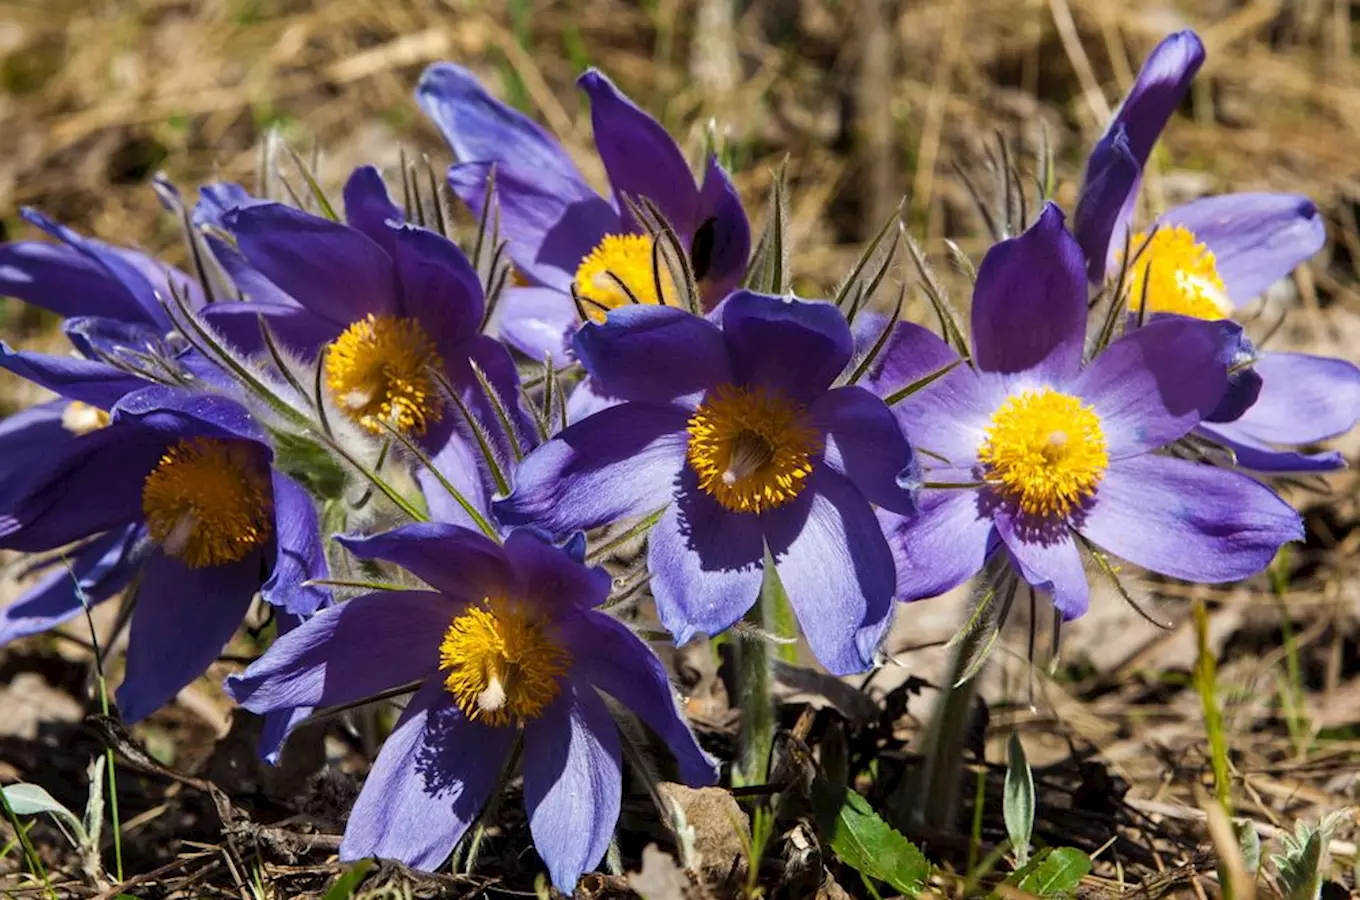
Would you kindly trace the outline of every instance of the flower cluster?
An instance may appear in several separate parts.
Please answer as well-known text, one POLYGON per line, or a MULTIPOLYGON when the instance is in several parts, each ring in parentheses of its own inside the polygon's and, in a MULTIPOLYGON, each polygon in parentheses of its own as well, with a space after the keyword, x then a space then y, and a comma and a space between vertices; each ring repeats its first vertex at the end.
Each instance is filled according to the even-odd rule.
POLYGON ((214 663, 259 599, 275 626, 268 651, 225 683, 232 699, 268 720, 260 753, 273 760, 290 730, 317 711, 409 694, 350 815, 340 857, 384 856, 429 869, 446 860, 518 763, 533 841, 556 886, 567 891, 604 857, 621 811, 623 743, 607 694, 669 747, 680 780, 713 784, 719 769, 690 730, 660 658, 610 607, 645 592, 676 645, 733 628, 767 590, 790 605, 815 660, 838 676, 872 669, 899 603, 942 594, 982 572, 1001 594, 1028 585, 1068 620, 1088 609, 1088 568, 1118 579, 1114 557, 1175 579, 1225 583, 1254 575, 1303 532, 1298 514, 1269 486, 1270 474, 1335 470, 1343 460, 1308 446, 1352 428, 1360 416, 1360 370, 1345 361, 1258 348, 1233 318, 1324 244, 1319 210, 1298 195, 1241 194, 1201 199, 1145 220, 1138 217, 1141 170, 1204 56, 1198 38, 1181 32, 1155 49, 1090 160, 1072 220, 1049 201, 1029 223, 1006 220, 975 272, 968 328, 938 303, 944 336, 869 306, 881 274, 832 300, 801 299, 783 290, 778 225, 755 245, 739 194, 715 156, 696 175, 668 133, 595 70, 581 76, 610 195, 595 193, 555 138, 450 63, 429 68, 415 95, 457 156, 446 183, 478 222, 460 249, 437 191, 425 200, 405 170, 400 206, 375 167, 359 167, 343 186, 342 216, 317 188, 304 209, 224 184, 205 185, 191 208, 165 183, 160 196, 187 227, 193 275, 25 214, 54 240, 0 245, 0 291, 60 314, 74 352, 56 357, 0 347, 0 365, 56 395, 0 423, 0 548, 44 555, 45 575, 0 614, 0 643, 47 630, 114 596, 124 598, 128 643, 117 707, 129 723, 150 715, 214 663), (646 535, 645 564, 616 579, 597 563, 646 535))

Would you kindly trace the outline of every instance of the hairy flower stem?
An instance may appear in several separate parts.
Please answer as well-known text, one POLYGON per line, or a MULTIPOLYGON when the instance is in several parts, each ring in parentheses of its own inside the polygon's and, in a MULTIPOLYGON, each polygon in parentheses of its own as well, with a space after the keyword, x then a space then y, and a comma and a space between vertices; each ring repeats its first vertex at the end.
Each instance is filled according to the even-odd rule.
POLYGON ((768 780, 770 758, 776 722, 772 688, 772 666, 773 648, 768 636, 779 633, 779 603, 783 592, 774 565, 767 555, 764 577, 758 602, 746 615, 746 620, 758 634, 737 639, 733 644, 739 676, 739 707, 742 714, 739 738, 739 756, 733 778, 735 787, 763 784, 768 780))
POLYGON ((960 809, 960 781, 969 724, 971 720, 978 673, 966 678, 984 644, 991 639, 990 629, 978 628, 972 630, 960 640, 955 648, 948 677, 927 729, 922 747, 924 760, 915 777, 906 781, 909 792, 897 806, 903 823, 950 831, 956 826, 960 809))

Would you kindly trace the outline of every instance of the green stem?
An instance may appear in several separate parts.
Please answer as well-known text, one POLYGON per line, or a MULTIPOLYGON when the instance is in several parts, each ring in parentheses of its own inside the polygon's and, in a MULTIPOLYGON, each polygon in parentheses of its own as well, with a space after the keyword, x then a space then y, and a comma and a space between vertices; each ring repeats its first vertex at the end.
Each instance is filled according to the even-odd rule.
POLYGON ((911 794, 897 807, 907 812, 909 823, 945 830, 955 828, 959 804, 959 791, 967 731, 976 692, 977 674, 960 682, 967 674, 983 643, 990 639, 992 633, 986 628, 975 628, 962 638, 955 648, 950 670, 927 730, 923 750, 924 760, 917 779, 909 780, 911 794))
MULTIPOLYGON (((772 663, 771 644, 766 637, 748 637, 735 640, 732 646, 737 657, 740 689, 739 706, 742 713, 739 741, 739 756, 733 778, 735 787, 763 784, 768 780, 770 758, 775 728, 775 713, 772 692, 772 663)), ((763 635, 778 634, 778 597, 783 593, 775 567, 767 554, 765 574, 757 604, 747 613, 746 620, 763 635)))

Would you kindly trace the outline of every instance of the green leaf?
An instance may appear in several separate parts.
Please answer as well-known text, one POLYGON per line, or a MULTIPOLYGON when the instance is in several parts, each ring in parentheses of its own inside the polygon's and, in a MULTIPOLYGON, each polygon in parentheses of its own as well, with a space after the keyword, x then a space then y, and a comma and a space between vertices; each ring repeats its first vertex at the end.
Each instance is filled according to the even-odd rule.
POLYGON ((885 882, 904 895, 915 896, 923 890, 930 873, 930 865, 919 849, 877 815, 864 797, 850 789, 832 784, 819 776, 813 783, 811 794, 820 832, 840 860, 866 877, 885 882))
POLYGON ((1003 795, 1003 814, 1008 835, 1016 854, 1017 864, 1022 867, 1027 863, 1035 813, 1035 790, 1032 772, 1028 764, 1018 732, 1013 731, 1008 742, 1007 763, 1003 795))
POLYGON ((80 818, 50 795, 45 789, 35 784, 25 783, 17 783, 2 789, 6 800, 13 812, 17 815, 31 816, 45 813, 53 816, 59 823, 71 827, 70 836, 78 847, 88 841, 86 831, 80 818))
POLYGON ((362 859, 351 866, 339 875, 324 895, 323 900, 349 900, 374 864, 374 859, 362 859))
POLYGON ((1288 900, 1318 900, 1328 864, 1328 848, 1336 825, 1350 814, 1350 809, 1340 809, 1326 816, 1314 827, 1302 822, 1296 823, 1295 835, 1284 832, 1280 837, 1285 853, 1272 856, 1284 897, 1288 900))
POLYGON ((1045 898, 1063 897, 1073 895, 1081 879, 1091 871, 1091 859, 1082 851, 1072 848, 1057 848, 1037 856, 1026 866, 1007 879, 1007 883, 1014 883, 1020 890, 1045 898))

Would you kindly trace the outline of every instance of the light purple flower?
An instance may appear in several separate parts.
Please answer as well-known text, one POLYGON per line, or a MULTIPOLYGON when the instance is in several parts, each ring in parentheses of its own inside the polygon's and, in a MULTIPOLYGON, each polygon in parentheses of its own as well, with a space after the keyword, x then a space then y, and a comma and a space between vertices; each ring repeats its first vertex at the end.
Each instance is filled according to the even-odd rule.
POLYGON ((502 338, 536 360, 550 354, 561 363, 569 353, 571 333, 581 324, 571 294, 573 282, 592 319, 603 318, 603 308, 629 304, 628 294, 648 303, 670 300, 671 284, 656 285, 651 260, 652 239, 638 225, 623 199, 648 199, 656 205, 686 245, 692 269, 699 280, 705 309, 715 306, 742 278, 750 250, 749 226, 737 192, 714 157, 707 161, 702 184, 697 184, 682 153, 662 126, 640 109, 597 70, 587 70, 577 82, 590 99, 595 142, 614 195, 605 200, 588 185, 562 146, 535 122, 492 97, 469 71, 447 62, 426 69, 416 93, 418 103, 444 134, 459 161, 448 172, 452 190, 480 216, 488 178, 494 178, 501 229, 518 272, 532 283, 508 289, 494 319, 502 338), (606 271, 628 285, 625 292, 606 271))
MULTIPOLYGON (((1126 244, 1138 255, 1129 272, 1128 294, 1131 309, 1150 314, 1179 314, 1204 319, 1228 318, 1317 252, 1325 243, 1327 229, 1315 204, 1303 195, 1243 193, 1203 198, 1169 210, 1143 231, 1130 236, 1142 169, 1169 116, 1182 101, 1205 55, 1199 39, 1189 31, 1168 36, 1150 55, 1114 121, 1091 154, 1075 218, 1075 234, 1086 255, 1089 277, 1098 282, 1119 268, 1126 244)), ((1335 453, 1308 454, 1278 449, 1278 445, 1305 445, 1339 435, 1360 422, 1360 369, 1345 361, 1297 354, 1260 353, 1256 365, 1234 373, 1225 397, 1198 433, 1234 452, 1238 466, 1263 472, 1324 471, 1341 467, 1345 462, 1335 453)))
POLYGON ((662 622, 682 644, 698 632, 717 633, 732 625, 756 601, 769 554, 815 655, 837 674, 870 668, 892 611, 893 563, 870 504, 911 512, 915 469, 910 447, 883 401, 859 386, 831 387, 853 357, 850 327, 834 305, 738 291, 707 319, 668 307, 633 306, 615 311, 604 324, 588 324, 576 336, 575 353, 602 390, 624 401, 575 423, 527 457, 519 468, 514 493, 494 505, 498 518, 511 524, 532 524, 561 535, 630 517, 660 514, 648 538, 650 583, 662 622))
MULTIPOLYGON (((893 518, 890 534, 898 559, 899 597, 908 600, 940 594, 973 576, 991 554, 1002 551, 1025 581, 1050 593, 1057 608, 1067 619, 1081 615, 1089 605, 1082 542, 1165 575, 1194 581, 1219 582, 1242 579, 1266 567, 1281 544, 1303 536, 1298 515, 1269 489, 1243 475, 1158 453, 1191 432, 1217 406, 1227 384, 1227 365, 1239 348, 1241 328, 1229 322, 1163 317, 1117 340, 1087 364, 1083 362, 1087 301, 1083 255, 1051 204, 1028 232, 992 247, 979 268, 972 309, 972 366, 962 365, 894 408, 928 468, 919 516, 893 518)), ((891 393, 958 358, 953 351, 926 330, 903 323, 871 375, 878 390, 891 393)))
POLYGON ((682 718, 661 663, 622 623, 595 609, 607 595, 611 581, 605 570, 585 566, 576 554, 584 544, 574 540, 563 550, 528 530, 513 531, 502 546, 477 533, 451 524, 420 524, 377 535, 339 539, 360 559, 390 561, 422 579, 431 589, 372 593, 323 611, 284 636, 242 674, 228 679, 228 692, 249 711, 265 712, 351 703, 412 681, 421 684, 380 752, 351 813, 339 854, 342 860, 385 856, 428 871, 440 866, 498 786, 516 740, 522 735, 524 792, 533 842, 559 889, 570 894, 581 874, 598 864, 609 844, 621 806, 621 765, 618 729, 599 692, 607 693, 639 715, 674 751, 682 778, 691 785, 713 784, 717 771, 682 718))
MULTIPOLYGON (((23 596, 0 611, 0 643, 47 630, 80 614, 83 605, 103 602, 137 579, 136 604, 131 618, 125 675, 115 697, 126 721, 140 720, 168 701, 212 664, 239 626, 256 594, 294 615, 308 615, 329 599, 324 591, 308 584, 325 573, 316 509, 300 484, 271 466, 272 450, 243 407, 226 397, 185 389, 141 385, 108 405, 113 411, 16 471, 8 472, 0 485, 0 547, 28 552, 49 552, 75 543, 69 566, 59 565, 23 596)), ((17 430, 3 429, 0 448, 35 428, 52 427, 63 418, 45 409, 17 430)), ((90 394, 74 391, 74 400, 90 394)))
MULTIPOLYGON (((383 423, 404 432, 428 453, 437 468, 454 476, 469 474, 459 466, 470 458, 471 429, 448 401, 433 372, 438 371, 487 432, 502 464, 511 458, 510 441, 487 394, 473 373, 474 364, 485 374, 521 443, 527 442, 532 429, 520 402, 518 374, 507 348, 480 332, 485 303, 479 277, 458 247, 439 233, 405 223, 401 210, 392 203, 377 169, 366 165, 355 170, 344 189, 346 223, 336 222, 277 203, 254 202, 220 185, 200 203, 206 217, 217 216, 221 205, 237 203, 220 216, 237 247, 218 246, 219 260, 248 299, 211 304, 203 316, 233 345, 249 355, 263 352, 260 319, 266 321, 286 349, 320 366, 323 385, 335 408, 373 434, 387 437, 383 423)), ((439 505, 430 510, 436 518, 457 522, 462 514, 423 467, 417 474, 439 505)), ((475 487, 479 479, 467 477, 465 486, 475 487)))

